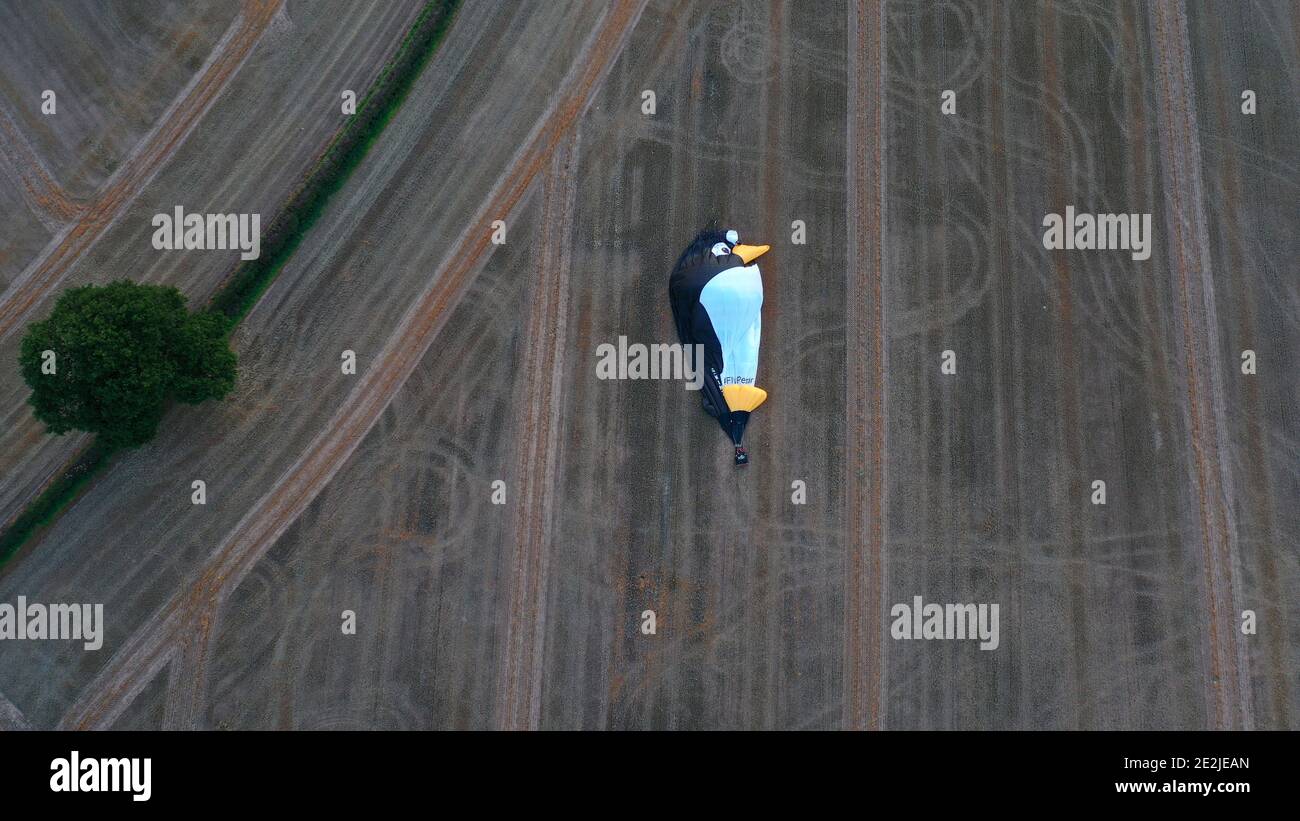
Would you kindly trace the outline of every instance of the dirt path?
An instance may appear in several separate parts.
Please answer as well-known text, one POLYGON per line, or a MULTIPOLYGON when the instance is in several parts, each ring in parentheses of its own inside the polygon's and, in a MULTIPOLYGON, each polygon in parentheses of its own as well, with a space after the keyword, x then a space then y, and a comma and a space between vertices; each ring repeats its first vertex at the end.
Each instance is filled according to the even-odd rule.
POLYGON ((245 0, 243 10, 213 50, 207 61, 159 119, 158 123, 124 159, 94 203, 85 208, 76 222, 69 223, 46 248, 10 285, 0 298, 0 338, 4 338, 22 326, 32 313, 57 287, 72 266, 125 211, 127 207, 164 165, 213 103, 250 54, 280 7, 281 0, 245 0))
MULTIPOLYGON (((1088 576, 1085 529, 1075 501, 1084 497, 1084 447, 1082 438, 1079 340, 1075 315, 1075 272, 1068 254, 1052 254, 1052 277, 1055 313, 1055 333, 1060 342, 1058 352, 1059 392, 1059 435, 1063 448, 1062 475, 1057 487, 1064 526, 1062 535, 1069 553, 1068 609, 1071 632, 1070 651, 1069 702, 1075 706, 1074 728, 1082 729, 1094 727, 1092 704, 1095 690, 1092 685, 1086 600, 1088 576)), ((1047 179, 1048 202, 1055 213, 1064 213, 1067 204, 1087 199, 1075 189, 1075 159, 1070 151, 1071 140, 1058 114, 1045 107, 1044 128, 1051 158, 1047 179)), ((1048 1, 1043 8, 1043 83, 1049 100, 1062 101, 1066 99, 1059 57, 1057 16, 1054 2, 1048 1)))
POLYGON ((1187 26, 1181 1, 1161 0, 1149 8, 1155 42, 1153 46, 1158 88, 1158 124, 1171 271, 1178 308, 1179 334, 1187 397, 1189 459, 1194 470, 1195 531, 1202 550, 1204 602, 1206 607, 1205 642, 1210 665, 1206 679, 1209 725, 1217 729, 1253 729, 1253 708, 1246 676, 1249 667, 1236 625, 1239 608, 1237 534, 1231 503, 1233 497, 1231 467, 1220 455, 1228 450, 1221 440, 1227 429, 1223 405, 1224 383, 1218 339, 1210 249, 1203 198, 1200 151, 1192 84, 1187 26))
POLYGON ((541 713, 542 654, 545 634, 548 572, 550 563, 556 468, 559 458, 561 390, 567 336, 568 290, 572 230, 576 196, 577 128, 556 153, 544 182, 541 224, 541 264, 537 267, 526 336, 528 347, 523 356, 524 386, 518 417, 522 422, 514 452, 520 457, 519 476, 514 485, 518 498, 512 533, 514 548, 510 600, 499 695, 498 726, 503 729, 538 729, 541 713))
MULTIPOLYGON (((1247 379, 1233 401, 1241 402, 1245 418, 1245 500, 1244 509, 1256 508, 1263 533, 1268 534, 1269 545, 1282 543, 1283 539, 1278 532, 1275 501, 1277 492, 1270 474, 1264 436, 1267 412, 1258 379, 1247 379)), ((1289 728, 1290 688, 1285 629, 1267 630, 1267 670, 1275 727, 1289 728)), ((1251 261, 1245 251, 1252 231, 1242 226, 1246 219, 1220 219, 1223 230, 1224 254, 1231 291, 1240 294, 1252 294, 1251 261)), ((1271 624, 1285 625, 1284 593, 1278 558, 1273 549, 1257 550, 1258 583, 1267 604, 1265 619, 1271 624)), ((1237 215, 1249 207, 1249 199, 1243 187, 1238 150, 1225 150, 1220 154, 1219 183, 1226 213, 1237 215)), ((1228 84, 1227 54, 1221 49, 1215 49, 1209 54, 1215 79, 1210 98, 1215 100, 1213 119, 1219 134, 1232 134, 1233 125, 1229 111, 1234 96, 1228 84)), ((1242 340, 1258 339, 1260 323, 1251 299, 1238 299, 1233 323, 1239 327, 1242 340)))
MULTIPOLYGON (((301 514, 343 466, 424 355, 490 253, 493 220, 507 219, 579 121, 630 35, 644 7, 646 0, 627 0, 609 7, 556 95, 493 190, 430 281, 430 285, 405 314, 382 351, 326 427, 216 550, 192 586, 171 600, 130 639, 86 689, 61 722, 63 728, 108 727, 181 643, 202 627, 201 613, 211 612, 301 514)), ((190 666, 203 670, 204 660, 190 658, 190 666)), ((201 693, 188 700, 197 704, 201 693)))
POLYGON ((847 729, 880 729, 884 673, 881 649, 884 533, 885 365, 885 309, 883 297, 884 152, 883 105, 885 97, 884 4, 876 0, 857 0, 849 8, 849 47, 848 164, 851 176, 848 187, 847 222, 849 227, 846 329, 846 387, 847 443, 845 489, 845 640, 843 726, 847 729))

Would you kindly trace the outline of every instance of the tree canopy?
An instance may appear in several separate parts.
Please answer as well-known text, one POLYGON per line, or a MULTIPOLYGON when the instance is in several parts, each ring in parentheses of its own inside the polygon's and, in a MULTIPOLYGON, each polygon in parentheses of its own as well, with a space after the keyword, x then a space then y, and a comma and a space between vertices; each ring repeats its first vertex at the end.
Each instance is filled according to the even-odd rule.
POLYGON ((53 433, 61 434, 73 429, 94 432, 109 447, 136 447, 152 439, 168 402, 173 399, 192 404, 224 397, 234 386, 237 359, 227 343, 229 320, 218 313, 187 311, 183 295, 175 288, 119 281, 105 286, 86 286, 70 289, 60 297, 48 319, 31 324, 21 344, 20 361, 23 378, 34 391, 29 399, 36 417, 53 433))

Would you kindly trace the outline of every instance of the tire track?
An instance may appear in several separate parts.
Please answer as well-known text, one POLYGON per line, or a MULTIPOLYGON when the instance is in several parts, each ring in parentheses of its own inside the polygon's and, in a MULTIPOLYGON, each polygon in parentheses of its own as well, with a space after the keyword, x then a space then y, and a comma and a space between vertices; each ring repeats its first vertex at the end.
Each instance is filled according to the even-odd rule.
POLYGON ((83 211, 83 205, 70 197, 60 184, 53 179, 45 165, 7 112, 0 108, 0 159, 12 173, 30 209, 45 226, 55 231, 65 223, 77 217, 83 211))
MULTIPOLYGON (((1024 418, 1015 374, 1023 372, 1023 342, 1020 323, 1015 321, 1017 306, 1023 303, 1019 279, 1015 274, 1015 252, 1009 215, 1015 214, 1012 155, 1007 152, 1007 117, 1012 108, 1007 96, 1009 70, 1004 56, 1010 50, 1011 12, 1001 4, 992 12, 988 34, 989 50, 987 97, 989 148, 987 158, 987 208, 992 230, 987 254, 989 278, 997 280, 990 291, 988 336, 991 363, 1011 363, 1009 374, 1005 364, 992 369, 992 394, 994 409, 995 472, 997 487, 995 542, 1006 545, 1014 553, 1006 589, 1016 613, 1024 613, 1023 592, 1029 558, 1026 542, 1028 528, 1025 512, 1023 478, 1023 452, 1019 421, 1024 418)), ((1018 632, 1006 687, 1014 700, 1015 729, 1025 729, 1032 714, 1026 680, 1024 633, 1018 632)))
MULTIPOLYGON (((762 142, 762 241, 776 245, 783 202, 784 155, 783 125, 787 106, 783 92, 785 75, 790 69, 783 30, 786 7, 784 0, 769 0, 767 41, 774 65, 767 80, 763 104, 764 134, 762 142)), ((744 641, 751 646, 763 642, 761 663, 755 673, 759 685, 753 689, 746 689, 746 697, 760 697, 758 711, 752 703, 743 705, 741 715, 751 716, 752 726, 776 727, 781 710, 783 654, 782 631, 776 619, 760 618, 744 641)), ((776 584, 783 576, 782 551, 773 549, 771 528, 762 527, 754 535, 753 600, 763 605, 756 611, 764 616, 780 613, 782 605, 776 584)), ((783 510, 784 487, 779 473, 772 471, 765 475, 758 494, 756 521, 771 522, 779 519, 783 510)), ((764 294, 769 339, 783 340, 782 327, 790 324, 782 319, 785 289, 795 283, 783 277, 764 294)), ((778 452, 772 443, 788 443, 783 414, 774 414, 770 422, 767 447, 769 453, 778 452)), ((785 347, 769 344, 765 371, 767 375, 784 371, 785 347)))
POLYGON ((561 391, 567 335, 567 312, 572 227, 576 200, 576 183, 577 131, 576 127, 555 155, 542 189, 541 255, 525 337, 529 345, 523 356, 523 405, 518 416, 523 421, 513 452, 523 456, 517 482, 520 498, 513 522, 512 540, 515 546, 498 711, 498 727, 508 730, 537 729, 540 721, 547 587, 552 535, 556 468, 559 458, 561 391))
POLYGON ((167 161, 210 107, 250 54, 279 8, 282 0, 245 0, 243 10, 214 48, 208 60, 159 120, 152 131, 140 141, 109 180, 95 202, 82 211, 78 220, 66 226, 45 249, 9 286, 0 298, 0 340, 15 331, 55 289, 78 259, 121 217, 127 207, 167 161))
MULTIPOLYGON (((1126 56, 1128 128, 1131 174, 1129 188, 1136 197, 1135 211, 1156 210, 1153 169, 1158 160, 1153 160, 1150 144, 1151 100, 1153 80, 1143 64, 1148 51, 1140 47, 1139 22, 1144 11, 1137 7, 1126 7, 1122 13, 1123 49, 1126 56)), ((1157 418, 1153 420, 1153 433, 1162 441, 1175 442, 1179 436, 1175 420, 1179 416, 1178 388, 1171 358, 1154 346, 1148 346, 1145 354, 1147 374, 1144 405, 1157 409, 1157 418)), ((1151 541, 1156 556, 1150 567, 1156 573, 1181 575, 1185 552, 1180 532, 1183 528, 1176 499, 1160 512, 1158 522, 1152 522, 1164 533, 1152 532, 1151 541)), ((1163 295, 1157 295, 1161 284, 1152 276, 1142 276, 1140 292, 1143 335, 1153 340, 1166 338, 1158 317, 1172 312, 1172 306, 1163 295)), ((1160 608, 1164 625, 1176 624, 1188 616, 1187 605, 1177 597, 1169 597, 1160 608)), ((1173 472, 1177 457, 1166 451, 1153 466, 1155 470, 1173 472)), ((1171 679, 1181 673, 1177 663, 1170 663, 1167 674, 1171 679)), ((1178 721, 1185 726, 1193 726, 1197 718, 1189 714, 1178 721)))
MULTIPOLYGON (((1282 604, 1284 598, 1275 551, 1279 553, 1283 540, 1278 535, 1274 506, 1275 490, 1272 485, 1262 434, 1266 414, 1258 379, 1246 379, 1237 396, 1245 418, 1246 490, 1247 508, 1253 508, 1266 541, 1263 549, 1256 551, 1259 585, 1267 605, 1267 622, 1277 627, 1267 631, 1267 671, 1261 664, 1260 675, 1269 681, 1272 703, 1272 721, 1276 728, 1288 729, 1290 700, 1286 643, 1286 614, 1282 604)), ((1224 260, 1229 268, 1231 287, 1239 294, 1235 319, 1243 345, 1234 347, 1253 347, 1258 333, 1247 257, 1240 221, 1235 216, 1242 213, 1243 194, 1238 151, 1226 147, 1219 155, 1220 179, 1223 194, 1222 217, 1218 220, 1223 232, 1224 260)), ((1215 118, 1219 133, 1229 135, 1233 132, 1228 102, 1233 96, 1226 84, 1227 73, 1220 49, 1214 49, 1213 56, 1215 118)))
POLYGON ((647 0, 624 0, 607 8, 548 108, 441 265, 427 288, 401 319, 384 348, 327 425, 305 451, 223 541, 189 589, 178 593, 127 641, 89 685, 61 722, 63 728, 88 729, 107 725, 146 684, 140 672, 159 669, 182 638, 200 628, 200 614, 216 607, 319 494, 351 455, 422 358, 488 256, 493 220, 508 218, 590 104, 644 9, 647 0))
POLYGON ((1234 620, 1239 608, 1237 532, 1230 501, 1233 497, 1230 467, 1220 458, 1226 426, 1210 253, 1200 169, 1200 153, 1193 99, 1187 27, 1181 2, 1159 0, 1148 8, 1153 38, 1153 61, 1158 75, 1157 116, 1173 287, 1178 303, 1178 318, 1188 401, 1189 455, 1194 471, 1195 516, 1204 565, 1202 582, 1207 613, 1205 648, 1210 664, 1206 696, 1211 726, 1220 729, 1253 729, 1253 709, 1249 689, 1242 686, 1244 671, 1250 669, 1234 620))
POLYGON ((843 727, 850 729, 880 729, 884 673, 882 651, 882 612, 884 531, 885 367, 885 308, 883 298, 883 229, 885 204, 883 107, 885 96, 884 3, 880 0, 857 0, 849 6, 848 123, 848 267, 846 326, 846 404, 845 609, 843 727))
POLYGON ((0 732, 9 731, 25 731, 34 729, 19 709, 2 694, 0 694, 0 732))
MULTIPOLYGON (((1058 353, 1060 420, 1059 433, 1064 452, 1061 484, 1052 483, 1060 489, 1059 506, 1065 520, 1065 546, 1071 558, 1067 577, 1071 674, 1066 678, 1069 704, 1075 705, 1075 729, 1090 729, 1094 723, 1091 699, 1095 697, 1091 671, 1087 605, 1088 575, 1085 528, 1078 509, 1085 494, 1081 424, 1081 395, 1074 310, 1073 272, 1069 254, 1051 253, 1056 301, 1056 328, 1060 344, 1058 353)), ((1048 206, 1060 215, 1077 192, 1075 188, 1078 178, 1073 141, 1063 131, 1069 124, 1051 107, 1052 103, 1069 110, 1058 64, 1057 34, 1058 28, 1054 2, 1048 0, 1043 9, 1043 87, 1049 101, 1044 107, 1044 126, 1051 157, 1047 185, 1048 206)), ((1086 132, 1079 130, 1079 143, 1086 144, 1086 132)))
MULTIPOLYGON (((207 664, 214 623, 219 612, 213 604, 199 613, 188 625, 188 629, 180 634, 170 667, 163 718, 163 730, 184 730, 199 729, 199 718, 202 714, 206 694, 207 664)), ((130 700, 122 703, 122 708, 129 706, 130 700)))

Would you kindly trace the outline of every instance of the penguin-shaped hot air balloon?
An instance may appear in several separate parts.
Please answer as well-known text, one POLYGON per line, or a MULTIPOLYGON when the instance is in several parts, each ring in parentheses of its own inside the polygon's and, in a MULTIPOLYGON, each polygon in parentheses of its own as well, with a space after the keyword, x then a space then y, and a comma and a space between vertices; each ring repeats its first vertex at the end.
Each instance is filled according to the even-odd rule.
POLYGON ((763 289, 759 266, 753 262, 770 247, 739 244, 737 231, 705 231, 700 233, 681 255, 670 277, 669 291, 674 320, 682 345, 703 345, 705 372, 701 393, 705 410, 716 418, 735 446, 735 464, 744 466, 749 460, 741 441, 750 415, 766 398, 767 392, 755 385, 759 354, 763 289))

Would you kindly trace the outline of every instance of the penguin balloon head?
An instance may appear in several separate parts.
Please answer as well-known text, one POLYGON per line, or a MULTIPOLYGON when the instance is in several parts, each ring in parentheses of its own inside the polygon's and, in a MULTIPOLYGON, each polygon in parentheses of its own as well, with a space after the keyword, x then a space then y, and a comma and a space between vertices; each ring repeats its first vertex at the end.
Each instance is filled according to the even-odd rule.
POLYGON ((738 232, 733 229, 726 232, 726 243, 730 248, 730 252, 740 257, 745 265, 749 265, 760 256, 770 250, 770 245, 740 245, 738 232))
POLYGON ((747 245, 739 243, 739 233, 732 229, 724 232, 715 230, 705 230, 696 237, 683 253, 677 263, 676 271, 692 265, 708 263, 723 263, 732 255, 738 256, 742 265, 748 265, 771 248, 767 245, 747 245))

